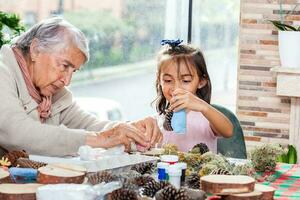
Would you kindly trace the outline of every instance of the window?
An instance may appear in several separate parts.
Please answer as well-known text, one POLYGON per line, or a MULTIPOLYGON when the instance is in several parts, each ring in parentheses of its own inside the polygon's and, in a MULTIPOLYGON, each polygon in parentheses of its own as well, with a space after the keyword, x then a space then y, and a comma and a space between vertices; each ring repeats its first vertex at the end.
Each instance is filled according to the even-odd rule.
MULTIPOLYGON (((188 27, 189 1, 185 0, 100 0, 55 0, 26 0, 20 1, 14 0, 8 1, 0 0, 0 6, 3 11, 17 12, 28 25, 54 15, 62 16, 83 31, 90 40, 90 49, 91 57, 89 63, 74 75, 70 89, 76 97, 87 97, 111 99, 120 103, 120 109, 124 120, 133 120, 157 113, 154 107, 149 106, 156 96, 155 88, 156 54, 160 46, 161 39, 181 38, 187 42, 188 27)), ((237 44, 239 9, 239 1, 225 0, 200 0, 193 1, 192 26, 192 43, 204 50, 213 88, 212 102, 231 108, 234 112, 235 102, 236 74, 237 64, 237 44)), ((113 118, 119 114, 109 114, 113 118)))
POLYGON ((238 56, 238 38, 239 16, 240 1, 224 0, 203 0, 199 1, 193 1, 192 36, 192 43, 197 45, 203 50, 212 84, 212 103, 220 104, 230 109, 235 113, 236 99, 237 66, 238 56))
POLYGON ((27 11, 29 12, 25 12, 24 19, 24 24, 28 27, 30 27, 36 23, 37 23, 36 14, 35 12, 27 11))

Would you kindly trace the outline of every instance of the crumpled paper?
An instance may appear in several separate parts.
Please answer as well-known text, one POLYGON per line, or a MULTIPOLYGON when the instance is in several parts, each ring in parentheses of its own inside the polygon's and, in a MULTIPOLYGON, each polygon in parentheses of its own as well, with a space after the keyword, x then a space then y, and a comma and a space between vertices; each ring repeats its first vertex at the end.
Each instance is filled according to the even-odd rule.
POLYGON ((100 157, 107 156, 116 155, 120 155, 125 153, 125 147, 122 145, 121 145, 111 148, 106 149, 102 148, 93 148, 87 145, 86 145, 79 147, 78 153, 80 157, 81 160, 89 161, 90 160, 96 160, 100 157))
POLYGON ((110 193, 115 190, 121 188, 121 185, 122 186, 120 182, 114 181, 116 182, 104 183, 98 184, 94 186, 82 184, 55 184, 47 185, 39 187, 36 194, 37 200, 61 200, 59 199, 68 200, 103 200, 106 194, 110 193))

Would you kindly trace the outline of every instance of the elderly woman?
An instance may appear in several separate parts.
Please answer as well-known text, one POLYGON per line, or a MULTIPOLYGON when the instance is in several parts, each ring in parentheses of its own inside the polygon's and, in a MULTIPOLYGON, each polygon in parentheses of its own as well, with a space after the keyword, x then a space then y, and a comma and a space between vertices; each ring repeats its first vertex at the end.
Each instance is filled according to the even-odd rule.
POLYGON ((71 92, 64 87, 70 84, 73 73, 78 70, 89 58, 89 53, 87 40, 81 31, 69 23, 59 18, 54 18, 43 21, 34 26, 14 41, 11 46, 5 45, 1 48, 0 55, 0 146, 8 150, 24 150, 31 154, 64 156, 76 153, 80 145, 87 145, 106 148, 122 144, 129 150, 133 141, 147 148, 161 139, 161 134, 154 119, 148 118, 132 123, 101 121, 85 112, 73 101, 71 92))

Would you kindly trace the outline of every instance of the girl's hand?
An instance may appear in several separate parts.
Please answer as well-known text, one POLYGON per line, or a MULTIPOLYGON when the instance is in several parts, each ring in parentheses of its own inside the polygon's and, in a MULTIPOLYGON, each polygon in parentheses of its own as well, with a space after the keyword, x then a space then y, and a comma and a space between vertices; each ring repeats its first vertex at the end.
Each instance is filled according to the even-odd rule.
POLYGON ((208 104, 204 101, 198 97, 194 94, 188 91, 181 89, 177 89, 173 92, 172 96, 173 96, 170 101, 170 109, 176 112, 182 109, 186 109, 201 112, 203 112, 208 109, 208 104))

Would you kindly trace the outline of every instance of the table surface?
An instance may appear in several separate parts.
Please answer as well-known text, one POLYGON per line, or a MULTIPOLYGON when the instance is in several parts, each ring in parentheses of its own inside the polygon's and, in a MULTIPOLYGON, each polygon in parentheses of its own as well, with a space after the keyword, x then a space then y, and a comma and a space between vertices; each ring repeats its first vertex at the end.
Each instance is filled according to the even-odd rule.
POLYGON ((271 182, 264 182, 263 184, 271 186, 275 188, 276 189, 274 197, 274 199, 283 200, 289 200, 294 199, 292 200, 300 199, 300 164, 288 164, 279 163, 276 167, 276 171, 274 175, 276 177, 275 181, 271 182))

